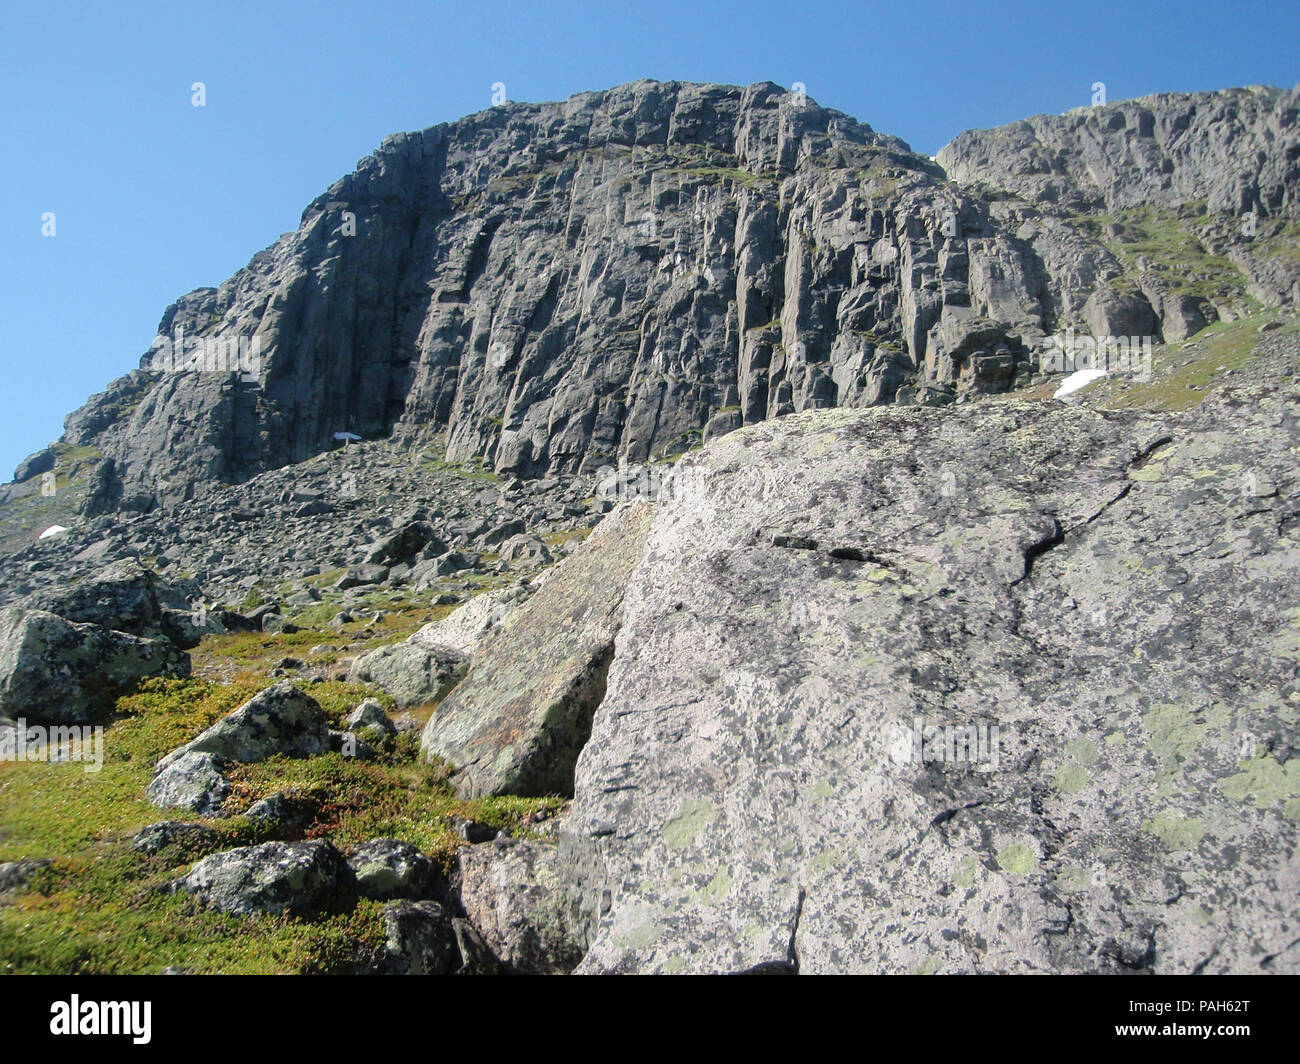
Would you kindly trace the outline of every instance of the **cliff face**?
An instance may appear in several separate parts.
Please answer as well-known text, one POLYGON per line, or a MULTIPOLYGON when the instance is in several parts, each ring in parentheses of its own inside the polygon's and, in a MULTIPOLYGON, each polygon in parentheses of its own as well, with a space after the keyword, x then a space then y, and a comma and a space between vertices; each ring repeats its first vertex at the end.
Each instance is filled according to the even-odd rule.
POLYGON ((67 419, 65 440, 105 454, 90 511, 163 505, 321 453, 337 433, 413 435, 445 430, 449 459, 483 458, 499 472, 535 477, 678 453, 710 433, 808 408, 947 401, 971 392, 1005 390, 1032 375, 1043 334, 1075 322, 1096 332, 1177 337, 1257 301, 1295 300, 1296 259, 1264 253, 1295 234, 1300 143, 1294 93, 1260 90, 1133 101, 958 137, 937 164, 857 121, 768 83, 743 88, 643 81, 550 104, 511 104, 417 133, 396 135, 307 207, 300 224, 221 286, 189 293, 164 313, 157 340, 136 370, 67 419), (244 343, 246 372, 158 372, 178 334, 207 343, 210 370, 244 343), (1257 209, 1258 235, 1245 237, 1235 211, 1257 209))

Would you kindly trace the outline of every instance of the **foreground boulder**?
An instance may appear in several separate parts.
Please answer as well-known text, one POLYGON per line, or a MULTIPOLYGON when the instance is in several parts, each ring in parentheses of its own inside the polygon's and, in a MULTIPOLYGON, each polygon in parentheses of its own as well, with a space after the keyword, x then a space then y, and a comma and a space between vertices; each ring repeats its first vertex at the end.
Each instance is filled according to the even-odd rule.
POLYGON ((181 677, 189 675, 191 659, 168 639, 144 638, 91 623, 75 623, 45 611, 12 607, 0 614, 0 714, 43 722, 71 723, 101 720, 112 713, 116 698, 132 690, 140 680, 154 676, 181 677))
POLYGON ((583 954, 570 930, 562 884, 556 870, 557 854, 555 845, 502 837, 482 845, 465 847, 459 851, 456 884, 464 911, 507 972, 533 974, 562 974, 573 970, 583 954))
POLYGON ((302 842, 273 842, 215 853, 196 863, 187 874, 172 884, 170 889, 191 894, 208 907, 224 912, 245 915, 255 913, 302 914, 329 908, 351 898, 351 885, 347 867, 338 851, 326 840, 302 842))
POLYGON ((190 750, 167 760, 154 777, 146 792, 151 803, 160 808, 177 808, 201 815, 217 815, 231 791, 231 785, 224 773, 222 761, 209 752, 190 750))
POLYGON ((678 464, 629 590, 610 683, 577 769, 575 802, 560 835, 564 877, 574 890, 586 972, 1300 972, 1295 860, 1300 782, 1294 750, 1300 683, 1300 548, 1294 491, 1300 480, 1300 389, 1292 383, 1278 394, 1246 393, 1180 415, 1144 416, 1011 402, 951 410, 820 411, 734 432, 678 464))
POLYGON ((360 844, 347 858, 347 863, 354 877, 358 893, 364 897, 383 900, 404 898, 417 899, 432 897, 440 881, 434 863, 414 846, 396 839, 376 839, 360 844))
POLYGON ((281 681, 258 694, 188 743, 171 752, 158 763, 157 772, 162 773, 187 754, 205 753, 215 758, 247 763, 257 762, 278 754, 296 758, 310 757, 328 752, 330 748, 330 732, 328 720, 319 704, 309 695, 289 681, 281 681))
POLYGON ((431 901, 398 901, 384 909, 385 943, 379 971, 385 974, 406 975, 492 974, 497 971, 497 964, 475 929, 463 918, 451 916, 441 905, 431 901))
POLYGON ((531 599, 507 616, 480 648, 467 675, 432 716, 422 738, 423 754, 440 756, 458 769, 453 782, 460 796, 568 794, 572 792, 574 763, 588 735, 593 711, 604 695, 606 674, 621 621, 623 589, 640 556, 654 507, 640 500, 608 515, 574 554, 554 568, 531 599))

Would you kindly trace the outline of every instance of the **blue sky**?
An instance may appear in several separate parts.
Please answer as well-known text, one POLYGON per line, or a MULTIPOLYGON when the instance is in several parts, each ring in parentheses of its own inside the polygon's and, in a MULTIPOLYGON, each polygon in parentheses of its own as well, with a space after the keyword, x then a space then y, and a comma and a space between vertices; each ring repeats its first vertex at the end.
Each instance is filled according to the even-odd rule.
POLYGON ((394 131, 420 128, 488 107, 495 81, 515 100, 548 100, 644 77, 736 83, 803 81, 810 96, 932 154, 957 132, 1088 104, 1093 81, 1104 81, 1109 99, 1260 83, 1290 86, 1300 80, 1300 6, 1292 0, 1233 6, 1192 0, 1176 3, 865 3, 765 0, 742 3, 676 2, 368 2, 78 3, 5 1, 0 10, 0 138, 7 150, 0 172, 0 481, 22 456, 60 436, 63 416, 112 379, 139 364, 167 304, 195 287, 218 284, 299 220, 302 207, 394 131), (191 106, 191 84, 206 85, 207 106, 191 106), (42 214, 55 212, 55 237, 42 237, 42 214))

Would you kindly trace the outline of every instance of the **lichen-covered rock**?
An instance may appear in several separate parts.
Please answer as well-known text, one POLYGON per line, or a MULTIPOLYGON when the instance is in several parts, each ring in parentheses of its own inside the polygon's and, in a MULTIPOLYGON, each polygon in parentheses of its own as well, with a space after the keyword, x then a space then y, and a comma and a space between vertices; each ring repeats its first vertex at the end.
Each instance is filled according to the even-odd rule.
POLYGON ((465 919, 450 916, 442 906, 432 901, 397 901, 384 909, 385 945, 380 970, 386 974, 409 975, 492 974, 496 971, 496 963, 474 928, 465 919))
POLYGON ((361 738, 377 741, 397 733, 397 729, 392 720, 379 702, 374 699, 365 699, 345 718, 344 723, 361 738))
POLYGON ((347 900, 351 891, 347 867, 337 850, 326 840, 314 840, 302 842, 272 842, 215 853, 196 863, 186 874, 171 885, 171 889, 191 894, 208 907, 224 912, 245 915, 255 913, 280 913, 303 914, 332 907, 347 900))
POLYGON ((358 845, 346 859, 355 879, 358 893, 364 897, 383 900, 407 898, 412 899, 431 898, 438 885, 437 871, 432 861, 411 844, 395 839, 374 839, 358 845))
POLYGON ((454 766, 456 791, 466 798, 494 794, 541 795, 571 793, 573 766, 589 732, 592 713, 605 693, 605 676, 621 620, 623 588, 638 562, 654 506, 639 500, 608 515, 574 554, 562 561, 529 600, 506 617, 479 650, 466 677, 441 704, 428 723, 422 739, 422 752, 443 758, 454 766))
POLYGON ((160 761, 157 769, 160 773, 186 754, 204 753, 238 762, 253 763, 278 754, 290 757, 308 757, 328 752, 330 748, 328 720, 320 706, 312 697, 288 680, 267 688, 193 739, 170 753, 160 761))
POLYGON ((1290 384, 1215 400, 1183 415, 1118 414, 1011 402, 960 408, 817 412, 735 432, 678 464, 630 586, 607 692, 578 765, 575 801, 561 831, 562 873, 576 894, 585 972, 1299 972, 1296 859, 1300 785, 1294 742, 1300 683, 1300 541, 1293 500, 1300 481, 1300 387, 1290 384))
POLYGON ((217 837, 217 832, 207 825, 180 821, 164 821, 144 827, 132 837, 132 850, 148 855, 155 855, 165 848, 173 846, 179 846, 186 849, 206 847, 212 844, 217 837))
POLYGON ((36 873, 51 866, 53 862, 49 859, 39 858, 28 858, 15 861, 5 862, 0 862, 0 894, 15 891, 25 887, 36 873))
POLYGON ((215 815, 219 813, 231 789, 220 759, 205 751, 187 751, 161 765, 146 791, 150 802, 160 808, 178 808, 202 815, 215 815))
POLYGON ((392 697, 400 708, 439 700, 465 674, 465 657, 458 652, 446 647, 406 642, 382 647, 358 657, 350 667, 349 682, 376 684, 392 697))
POLYGON ((177 677, 189 675, 190 657, 165 638, 145 638, 87 623, 74 623, 43 610, 12 607, 0 613, 0 714, 34 721, 68 723, 101 720, 112 713, 116 698, 132 690, 142 679, 157 676, 177 677))
POLYGON ((570 929, 564 889, 556 870, 557 854, 555 845, 503 837, 481 845, 460 848, 455 883, 465 913, 506 971, 536 974, 568 973, 576 966, 583 953, 570 929))

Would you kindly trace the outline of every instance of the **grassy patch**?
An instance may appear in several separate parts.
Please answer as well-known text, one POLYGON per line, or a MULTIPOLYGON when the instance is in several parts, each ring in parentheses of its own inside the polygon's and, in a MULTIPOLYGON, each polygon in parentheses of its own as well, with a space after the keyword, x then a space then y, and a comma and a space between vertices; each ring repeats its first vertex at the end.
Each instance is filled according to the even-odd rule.
POLYGON ((1202 329, 1189 344, 1164 346, 1156 350, 1151 380, 1127 385, 1122 378, 1105 382, 1100 386, 1106 390, 1092 393, 1103 397, 1104 405, 1118 409, 1182 410, 1198 405, 1215 385, 1222 384, 1227 370, 1237 371, 1250 364, 1260 337, 1260 328, 1269 321, 1283 320, 1283 330, 1300 331, 1295 322, 1272 314, 1261 314, 1227 323, 1219 322, 1202 329))
MULTIPOLYGON (((88 774, 82 764, 0 763, 0 860, 47 856, 55 862, 0 909, 0 970, 13 973, 149 973, 176 964, 193 973, 347 972, 382 941, 381 904, 364 901, 351 910, 309 917, 236 917, 203 910, 193 898, 159 891, 203 853, 170 847, 151 857, 132 852, 129 840, 138 829, 163 819, 186 819, 183 813, 152 808, 144 797, 156 760, 238 706, 267 684, 264 678, 248 674, 227 685, 201 679, 147 681, 135 694, 118 701, 118 716, 106 731, 102 771, 88 774)), ((414 735, 392 744, 381 759, 368 763, 334 754, 303 760, 281 758, 231 768, 233 813, 274 792, 292 789, 316 811, 306 835, 329 838, 342 848, 370 838, 392 835, 413 842, 447 867, 458 843, 453 818, 466 817, 526 835, 530 821, 561 809, 563 800, 504 798, 461 801, 449 790, 445 769, 418 763, 414 735)), ((274 829, 237 816, 207 821, 218 833, 210 851, 266 840, 274 829)), ((336 724, 366 692, 354 685, 326 682, 307 688, 336 724)))

